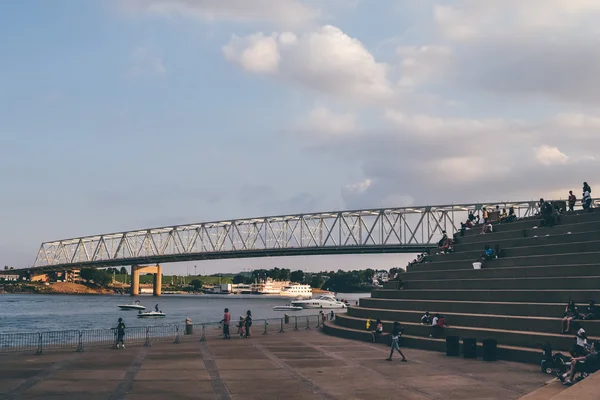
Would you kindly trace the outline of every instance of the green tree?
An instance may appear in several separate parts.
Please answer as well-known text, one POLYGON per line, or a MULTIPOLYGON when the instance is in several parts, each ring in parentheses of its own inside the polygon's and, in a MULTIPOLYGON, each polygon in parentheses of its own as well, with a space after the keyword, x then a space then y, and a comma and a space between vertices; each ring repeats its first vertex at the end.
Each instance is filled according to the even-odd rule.
POLYGON ((253 282, 253 278, 252 277, 248 277, 241 274, 238 274, 233 277, 232 283, 235 284, 240 284, 251 283, 253 282))
POLYGON ((313 274, 311 278, 311 287, 314 288, 321 288, 323 285, 325 281, 321 276, 317 274, 313 274))
POLYGON ((291 277, 291 273, 290 269, 287 269, 283 268, 282 270, 281 268, 279 275, 278 280, 285 281, 289 281, 291 277))
POLYGON ((190 285, 197 291, 201 289, 203 285, 203 282, 199 279, 193 279, 192 281, 191 279, 190 285))
POLYGON ((302 283, 304 282, 304 273, 302 270, 299 270, 291 272, 290 277, 291 282, 302 283))
POLYGON ((127 269, 125 267, 121 267, 119 273, 122 275, 128 275, 127 269))

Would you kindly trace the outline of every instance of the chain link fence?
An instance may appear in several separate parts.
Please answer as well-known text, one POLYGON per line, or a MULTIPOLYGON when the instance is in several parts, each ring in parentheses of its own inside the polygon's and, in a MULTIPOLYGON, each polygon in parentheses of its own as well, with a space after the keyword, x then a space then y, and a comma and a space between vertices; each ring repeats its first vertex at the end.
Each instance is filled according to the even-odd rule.
MULTIPOLYGON (((30 333, 20 333, 0 334, 0 353, 17 352, 30 352, 40 355, 49 350, 70 350, 82 352, 89 347, 109 347, 116 348, 117 332, 116 328, 106 329, 51 331, 30 333)), ((128 344, 142 344, 147 347, 151 346, 153 342, 171 342, 176 344, 184 340, 193 340, 206 341, 224 338, 223 325, 217 321, 197 324, 178 324, 137 327, 129 327, 125 329, 124 342, 128 344)), ((253 320, 248 332, 248 336, 262 336, 272 334, 281 334, 322 328, 324 320, 328 318, 328 314, 318 314, 316 315, 290 316, 286 315, 282 318, 258 319, 253 320)), ((229 331, 232 338, 246 336, 246 328, 243 321, 232 320, 229 331)))

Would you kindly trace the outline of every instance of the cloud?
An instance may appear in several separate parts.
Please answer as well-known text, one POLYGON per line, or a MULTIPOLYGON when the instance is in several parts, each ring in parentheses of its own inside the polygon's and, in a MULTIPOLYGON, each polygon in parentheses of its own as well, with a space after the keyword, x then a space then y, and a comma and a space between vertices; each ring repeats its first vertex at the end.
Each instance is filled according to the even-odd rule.
POLYGON ((161 58, 156 55, 149 47, 137 47, 131 54, 128 71, 130 76, 137 78, 146 77, 153 77, 165 75, 167 71, 161 58))
POLYGON ((544 165, 565 164, 569 161, 569 157, 560 151, 557 147, 553 147, 546 145, 542 145, 542 146, 535 148, 535 157, 537 161, 544 165))
POLYGON ((163 16, 181 16, 195 18, 208 21, 221 20, 252 22, 267 22, 279 26, 287 26, 294 27, 304 25, 313 21, 320 16, 320 11, 316 8, 298 0, 204 0, 124 0, 124 6, 129 10, 135 12, 143 12, 163 16))
POLYGON ((430 84, 437 78, 442 78, 444 70, 448 69, 452 61, 452 49, 447 46, 440 46, 435 45, 431 46, 401 46, 397 48, 397 52, 402 58, 400 63, 401 75, 398 85, 403 88, 411 88, 425 84, 430 84))
POLYGON ((311 131, 322 132, 330 134, 342 134, 354 131, 356 128, 356 116, 350 113, 336 114, 324 107, 320 107, 311 111, 307 118, 305 125, 306 129, 311 131))
POLYGON ((268 36, 260 33, 241 38, 234 36, 223 49, 226 58, 250 72, 276 74, 279 78, 315 91, 342 98, 364 102, 388 100, 394 93, 387 76, 388 66, 375 60, 374 56, 356 39, 350 37, 336 27, 328 25, 316 30, 298 36, 290 32, 278 33, 268 36))

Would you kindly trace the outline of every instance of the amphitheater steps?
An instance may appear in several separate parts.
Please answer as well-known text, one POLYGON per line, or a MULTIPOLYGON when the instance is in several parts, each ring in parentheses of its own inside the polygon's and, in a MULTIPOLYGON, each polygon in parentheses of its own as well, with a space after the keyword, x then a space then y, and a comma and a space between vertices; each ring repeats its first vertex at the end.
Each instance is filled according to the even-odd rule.
MULTIPOLYGON (((556 254, 538 254, 526 256, 512 257, 505 257, 484 262, 484 268, 511 267, 523 267, 544 265, 547 266, 572 264, 573 265, 597 263, 600 258, 600 251, 595 251, 591 252, 580 252, 556 254)), ((445 270, 472 269, 472 263, 476 260, 471 257, 465 257, 464 259, 456 260, 432 262, 428 262, 412 265, 407 268, 407 272, 413 272, 445 270)))
MULTIPOLYGON (((404 282, 418 280, 435 280, 458 279, 509 278, 558 277, 587 276, 594 276, 600 272, 600 264, 594 264, 563 265, 543 266, 531 266, 518 268, 510 267, 484 268, 479 270, 467 269, 435 271, 418 271, 406 272, 401 275, 401 278, 404 282)), ((391 289, 397 287, 397 282, 393 281, 389 281, 384 284, 384 288, 391 289)))
POLYGON ((548 290, 552 289, 561 290, 567 289, 590 290, 600 288, 600 276, 580 276, 576 277, 542 277, 526 278, 522 277, 504 278, 472 279, 422 280, 415 280, 405 281, 403 288, 406 289, 417 290, 422 289, 446 290, 455 289, 478 289, 484 287, 491 290, 502 290, 506 289, 519 290, 537 289, 541 285, 548 290))
MULTIPOLYGON (((470 326, 459 326, 451 324, 446 330, 446 336, 454 335, 463 338, 467 337, 476 338, 480 341, 486 339, 495 339, 498 343, 509 346, 515 346, 536 349, 539 343, 547 341, 551 343, 554 349, 563 351, 567 351, 571 348, 575 341, 573 335, 562 335, 557 333, 539 332, 520 331, 503 329, 481 328, 470 326)), ((341 314, 336 317, 336 325, 359 330, 365 328, 366 319, 341 314)), ((431 327, 420 323, 404 322, 402 324, 405 329, 405 334, 408 335, 427 338, 431 332, 431 327)), ((385 332, 390 333, 394 321, 386 320, 382 320, 385 332)), ((600 337, 596 337, 590 336, 590 340, 599 341, 600 337)))
MULTIPOLYGON (((497 345, 497 356, 499 360, 526 362, 535 364, 539 363, 541 350, 534 349, 523 347, 503 345, 497 345)), ((446 348, 445 339, 431 338, 405 334, 403 337, 403 347, 410 348, 416 348, 426 350, 445 352, 446 348)), ((324 332, 339 337, 344 337, 350 339, 365 341, 371 338, 370 332, 363 329, 356 329, 340 326, 328 320, 324 326, 324 332)), ((477 342, 478 352, 478 356, 481 357, 483 352, 481 342, 477 342)), ((460 340, 461 355, 463 350, 462 340, 460 340)), ((409 353, 405 356, 410 357, 409 353)), ((382 339, 387 342, 386 338, 382 339)))
MULTIPOLYGON (((446 318, 449 325, 466 326, 478 328, 504 329, 517 331, 544 332, 560 332, 561 328, 561 318, 553 317, 546 317, 514 315, 504 315, 465 313, 442 312, 446 318)), ((398 321, 402 323, 406 321, 419 322, 421 317, 424 313, 423 311, 409 310, 399 310, 381 309, 358 307, 352 307, 349 311, 350 316, 364 319, 371 318, 373 321, 375 317, 391 321, 398 321)), ((582 326, 590 336, 600 335, 600 321, 579 321, 582 326)))
MULTIPOLYGON (((421 314, 425 312, 447 314, 451 313, 468 314, 493 315, 518 315, 523 317, 532 316, 546 317, 550 318, 563 316, 565 303, 542 303, 467 301, 430 300, 412 299, 362 298, 359 303, 361 308, 368 308, 386 310, 412 310, 421 314)), ((358 308, 352 306, 349 311, 358 308)))
POLYGON ((379 289, 372 292, 372 298, 409 299, 417 300, 424 298, 431 300, 466 301, 487 301, 492 302, 496 301, 501 302, 506 301, 532 303, 561 303, 565 304, 569 301, 572 300, 578 303, 586 303, 591 299, 600 299, 600 290, 500 290, 441 290, 437 289, 433 290, 429 289, 417 290, 399 290, 379 289))
MULTIPOLYGON (((505 257, 522 257, 530 255, 545 255, 569 253, 590 252, 597 251, 600 247, 600 240, 584 240, 575 242, 542 244, 532 244, 531 246, 509 247, 501 247, 505 257)), ((474 260, 480 257, 486 246, 480 246, 478 249, 469 251, 456 252, 448 254, 441 254, 427 257, 427 261, 431 263, 446 261, 462 260, 467 259, 474 260)), ((489 245, 493 247, 498 243, 494 241, 490 241, 489 245)))

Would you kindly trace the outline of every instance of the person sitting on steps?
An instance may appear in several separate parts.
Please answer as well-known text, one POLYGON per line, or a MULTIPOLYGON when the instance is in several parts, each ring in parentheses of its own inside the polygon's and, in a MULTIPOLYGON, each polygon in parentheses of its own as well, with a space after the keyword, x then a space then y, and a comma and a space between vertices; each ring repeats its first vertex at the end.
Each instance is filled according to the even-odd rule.
POLYGON ((375 343, 377 339, 378 336, 382 335, 383 331, 383 325, 381 320, 377 318, 376 322, 375 329, 372 333, 372 342, 375 343))
POLYGON ((430 325, 431 323, 431 319, 430 315, 428 311, 426 311, 424 315, 421 318, 421 324, 424 325, 430 325))
POLYGON ((570 332, 571 326, 571 322, 579 318, 578 310, 573 300, 570 300, 565 308, 564 315, 562 321, 562 329, 561 334, 565 334, 570 332))
POLYGON ((584 320, 593 320, 597 319, 598 313, 598 312, 596 308, 595 301, 591 298, 588 305, 585 309, 585 313, 581 314, 581 318, 584 320))

